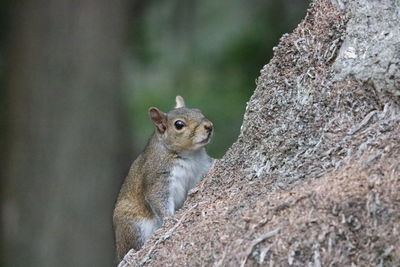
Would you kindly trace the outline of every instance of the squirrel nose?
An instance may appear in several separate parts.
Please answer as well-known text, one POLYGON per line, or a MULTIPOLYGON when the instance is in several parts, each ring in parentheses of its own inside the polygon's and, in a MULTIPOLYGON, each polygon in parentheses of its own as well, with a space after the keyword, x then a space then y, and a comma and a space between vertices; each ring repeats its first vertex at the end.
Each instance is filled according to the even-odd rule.
POLYGON ((209 122, 205 124, 204 127, 208 132, 211 132, 213 129, 213 124, 210 122, 209 122))

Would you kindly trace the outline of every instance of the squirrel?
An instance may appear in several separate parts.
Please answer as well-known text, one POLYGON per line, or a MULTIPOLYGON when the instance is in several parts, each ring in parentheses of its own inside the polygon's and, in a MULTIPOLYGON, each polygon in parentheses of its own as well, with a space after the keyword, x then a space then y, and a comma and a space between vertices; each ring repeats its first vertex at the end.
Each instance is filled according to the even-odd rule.
POLYGON ((205 146, 210 142, 213 132, 213 124, 202 113, 199 109, 187 108, 182 96, 176 96, 176 105, 174 109, 165 113, 154 107, 149 108, 149 116, 154 124, 155 129, 144 150, 133 163, 119 193, 115 206, 113 216, 113 223, 115 232, 116 252, 119 262, 130 249, 139 250, 147 239, 162 225, 165 217, 173 215, 183 204, 186 199, 189 190, 195 186, 208 171, 211 167, 214 161, 205 151, 205 146))

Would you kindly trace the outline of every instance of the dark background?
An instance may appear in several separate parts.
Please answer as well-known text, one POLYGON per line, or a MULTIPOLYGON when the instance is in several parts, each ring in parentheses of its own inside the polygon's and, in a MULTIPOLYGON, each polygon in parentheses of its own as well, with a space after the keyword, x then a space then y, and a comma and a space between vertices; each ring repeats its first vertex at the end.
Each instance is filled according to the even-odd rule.
POLYGON ((111 266, 114 260, 114 248, 111 223, 112 208, 120 185, 132 161, 143 147, 153 128, 147 116, 148 107, 155 106, 167 111, 174 106, 174 98, 178 93, 184 97, 188 106, 200 108, 216 127, 214 138, 208 149, 212 157, 221 157, 238 136, 246 103, 252 93, 260 69, 272 57, 272 49, 283 33, 291 31, 304 16, 308 1, 299 0, 243 1, 227 1, 222 3, 210 0, 135 1, 119 0, 47 0, 13 1, 0 1, 0 123, 1 235, 0 266, 111 266))

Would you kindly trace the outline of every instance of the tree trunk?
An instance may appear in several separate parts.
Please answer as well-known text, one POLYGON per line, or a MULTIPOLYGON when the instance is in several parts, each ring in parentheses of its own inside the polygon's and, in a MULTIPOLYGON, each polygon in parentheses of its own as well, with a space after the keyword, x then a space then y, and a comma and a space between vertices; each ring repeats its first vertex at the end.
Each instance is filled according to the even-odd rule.
POLYGON ((120 266, 150 265, 155 266, 183 265, 198 266, 237 266, 267 264, 271 266, 352 266, 364 266, 375 265, 392 266, 400 264, 400 207, 399 203, 400 177, 400 3, 392 0, 370 1, 314 0, 304 20, 292 34, 284 35, 274 51, 274 58, 262 69, 255 92, 248 103, 240 136, 222 159, 218 161, 194 194, 190 196, 182 210, 137 253, 129 252, 120 266))
POLYGON ((2 201, 4 264, 8 266, 111 266, 114 260, 114 249, 111 222, 112 207, 124 172, 122 165, 128 166, 126 155, 129 151, 128 126, 122 118, 122 107, 119 82, 121 73, 120 66, 124 40, 125 16, 126 4, 125 0, 110 1, 106 0, 92 1, 45 0, 41 1, 19 1, 15 3, 8 54, 8 93, 9 97, 8 138, 9 159, 6 164, 2 201))

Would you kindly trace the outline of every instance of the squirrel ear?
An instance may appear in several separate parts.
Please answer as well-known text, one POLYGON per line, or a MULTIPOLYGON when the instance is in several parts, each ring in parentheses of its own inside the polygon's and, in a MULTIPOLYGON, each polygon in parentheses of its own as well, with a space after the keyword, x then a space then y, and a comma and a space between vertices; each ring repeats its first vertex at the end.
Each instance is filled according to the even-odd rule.
POLYGON ((178 108, 185 107, 185 103, 183 97, 179 96, 178 94, 176 97, 176 104, 175 108, 178 108))
POLYGON ((157 129, 160 133, 164 133, 167 127, 167 116, 165 113, 154 107, 151 107, 149 110, 149 115, 155 125, 157 129))

